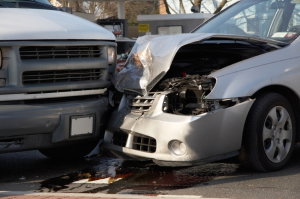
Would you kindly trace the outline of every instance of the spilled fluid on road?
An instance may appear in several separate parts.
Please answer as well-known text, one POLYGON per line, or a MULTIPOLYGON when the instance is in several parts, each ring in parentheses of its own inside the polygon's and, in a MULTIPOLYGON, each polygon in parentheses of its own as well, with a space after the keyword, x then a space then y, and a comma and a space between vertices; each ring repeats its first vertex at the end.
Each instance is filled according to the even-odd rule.
POLYGON ((160 167, 148 162, 122 161, 114 158, 114 160, 107 162, 105 166, 85 169, 81 171, 54 178, 49 179, 42 182, 40 191, 78 192, 79 187, 80 188, 79 192, 90 193, 104 192, 107 193, 118 193, 155 195, 161 191, 187 188, 202 184, 207 186, 211 180, 218 176, 231 175, 239 168, 239 164, 218 163, 208 164, 192 167, 177 168, 171 167, 160 167))

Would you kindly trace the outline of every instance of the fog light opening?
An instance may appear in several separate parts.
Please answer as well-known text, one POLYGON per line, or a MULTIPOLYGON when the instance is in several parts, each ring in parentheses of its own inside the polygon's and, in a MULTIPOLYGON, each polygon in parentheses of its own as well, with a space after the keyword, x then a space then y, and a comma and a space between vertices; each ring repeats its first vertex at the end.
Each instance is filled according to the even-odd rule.
POLYGON ((184 143, 178 140, 173 140, 169 142, 168 146, 170 153, 177 156, 181 156, 186 154, 187 147, 186 146, 184 143))

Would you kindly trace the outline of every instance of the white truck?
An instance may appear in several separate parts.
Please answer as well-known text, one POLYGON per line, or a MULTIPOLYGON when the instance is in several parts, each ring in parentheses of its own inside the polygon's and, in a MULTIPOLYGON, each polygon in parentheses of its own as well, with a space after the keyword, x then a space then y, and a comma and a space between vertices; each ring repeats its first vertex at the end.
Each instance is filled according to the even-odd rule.
POLYGON ((87 154, 92 150, 103 135, 110 108, 106 94, 106 89, 110 83, 110 76, 115 72, 116 58, 116 50, 115 35, 98 25, 75 16, 61 11, 54 7, 46 0, 0 0, 0 109, 0 153, 4 153, 37 149, 43 154, 52 158, 64 158, 81 157, 87 154))

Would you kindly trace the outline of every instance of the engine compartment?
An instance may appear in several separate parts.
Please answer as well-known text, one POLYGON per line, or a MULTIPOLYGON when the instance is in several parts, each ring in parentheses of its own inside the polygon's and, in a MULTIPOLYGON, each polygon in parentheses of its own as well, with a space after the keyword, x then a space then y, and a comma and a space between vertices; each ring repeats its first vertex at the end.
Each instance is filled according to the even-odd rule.
POLYGON ((207 78, 205 76, 195 75, 189 75, 186 77, 181 77, 166 79, 159 85, 160 89, 170 92, 165 96, 163 107, 163 111, 169 113, 191 115, 197 115, 202 113, 207 112, 208 108, 205 98, 207 94, 211 91, 215 83, 215 79, 207 78))
POLYGON ((182 115, 196 115, 215 110, 219 108, 224 108, 232 106, 245 100, 246 99, 227 99, 211 101, 206 100, 206 96, 211 92, 216 82, 215 78, 209 78, 208 75, 217 70, 221 69, 238 62, 278 49, 279 47, 260 42, 253 43, 235 40, 213 39, 187 45, 180 48, 176 55, 168 72, 156 85, 150 92, 161 92, 163 91, 168 93, 165 98, 163 106, 163 112, 182 115))

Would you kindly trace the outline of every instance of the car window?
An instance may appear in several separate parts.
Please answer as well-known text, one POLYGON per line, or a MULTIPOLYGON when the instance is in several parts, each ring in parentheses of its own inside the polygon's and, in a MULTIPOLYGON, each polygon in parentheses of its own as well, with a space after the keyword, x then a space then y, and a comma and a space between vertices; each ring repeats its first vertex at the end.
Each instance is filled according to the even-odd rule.
POLYGON ((270 4, 271 4, 276 1, 274 0, 272 1, 267 1, 256 4, 246 9, 229 19, 225 24, 220 27, 219 31, 220 33, 229 34, 250 35, 255 36, 266 37, 267 35, 268 29, 273 19, 276 12, 276 10, 274 9, 270 9, 270 4))
POLYGON ((294 26, 300 26, 300 4, 296 4, 292 14, 288 25, 288 29, 290 29, 294 26))
POLYGON ((31 2, 36 2, 44 4, 51 5, 49 1, 45 0, 0 0, 0 4, 2 2, 13 2, 11 3, 16 2, 28 1, 31 2))
POLYGON ((214 33, 235 35, 255 37, 259 37, 265 39, 275 40, 283 42, 288 42, 293 40, 300 32, 300 27, 296 30, 290 30, 291 27, 300 26, 300 4, 290 0, 244 0, 225 10, 218 15, 207 22, 194 31, 198 33, 214 33))
POLYGON ((17 8, 42 9, 55 10, 59 10, 51 4, 46 0, 0 0, 0 7, 3 8, 17 8))

